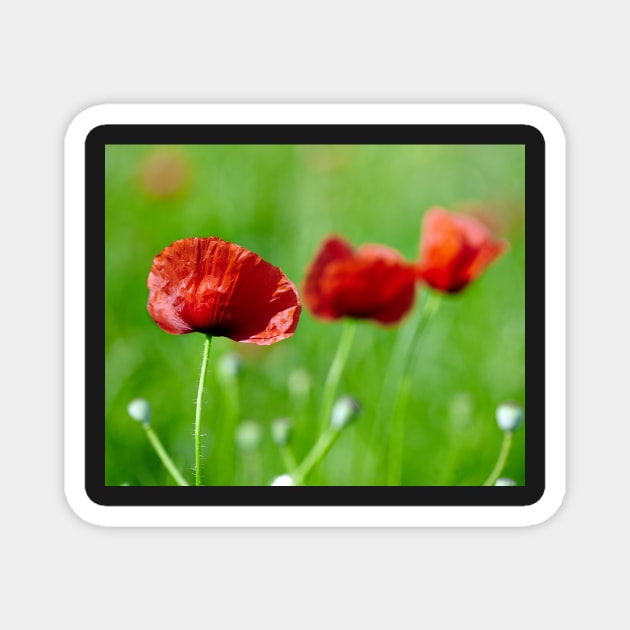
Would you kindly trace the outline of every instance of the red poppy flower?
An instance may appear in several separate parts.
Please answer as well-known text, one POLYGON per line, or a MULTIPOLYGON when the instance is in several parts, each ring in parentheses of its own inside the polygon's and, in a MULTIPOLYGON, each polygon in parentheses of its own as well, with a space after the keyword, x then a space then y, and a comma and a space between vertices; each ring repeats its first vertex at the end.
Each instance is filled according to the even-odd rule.
POLYGON ((213 336, 224 336, 236 341, 268 345, 291 336, 297 328, 301 307, 295 286, 279 269, 241 246, 214 237, 204 238, 188 238, 174 242, 155 257, 147 283, 149 290, 148 311, 155 322, 164 330, 172 334, 199 332, 213 336))
POLYGON ((423 219, 420 252, 420 261, 418 265, 419 276, 430 286, 440 291, 451 293, 455 293, 461 290, 480 275, 487 267, 509 248, 509 244, 503 240, 495 239, 488 227, 474 217, 461 214, 451 213, 438 206, 427 211, 423 219))
POLYGON ((325 319, 337 319, 345 317, 374 320, 382 324, 393 324, 399 322, 412 306, 415 294, 415 273, 412 265, 406 262, 396 250, 380 245, 363 245, 355 251, 349 243, 339 237, 333 236, 325 240, 307 272, 303 294, 305 302, 315 316, 325 319))

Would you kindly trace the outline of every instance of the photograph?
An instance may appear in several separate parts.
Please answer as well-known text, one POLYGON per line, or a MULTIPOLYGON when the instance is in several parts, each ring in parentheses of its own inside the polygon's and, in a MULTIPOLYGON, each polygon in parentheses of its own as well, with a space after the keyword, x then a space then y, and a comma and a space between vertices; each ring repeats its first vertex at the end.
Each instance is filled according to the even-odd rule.
POLYGON ((104 315, 105 373, 103 446, 105 487, 225 486, 428 487, 525 486, 525 227, 525 143, 407 142, 299 143, 241 142, 207 141, 207 134, 198 142, 104 142, 104 315))

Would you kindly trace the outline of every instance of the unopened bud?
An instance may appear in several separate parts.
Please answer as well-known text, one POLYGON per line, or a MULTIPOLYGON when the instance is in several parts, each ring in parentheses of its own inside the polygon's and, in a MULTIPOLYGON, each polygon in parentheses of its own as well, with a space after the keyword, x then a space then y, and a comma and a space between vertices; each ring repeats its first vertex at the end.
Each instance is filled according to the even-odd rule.
POLYGON ((338 399, 333 408, 331 419, 331 427, 336 430, 341 430, 357 417, 362 409, 360 404, 357 399, 349 395, 345 395, 338 399))
POLYGON ((513 480, 509 478, 501 478, 497 479, 494 485, 497 486, 516 486, 516 482, 513 480))
POLYGON ((237 428, 235 436, 236 446, 242 451, 246 452, 256 450, 260 445, 262 438, 262 430, 258 422, 251 420, 244 420, 237 428))
POLYGON ((284 446, 289 443, 292 434, 293 424, 290 418, 278 418, 273 421, 271 427, 271 433, 274 443, 279 446, 284 446))
POLYGON ((522 407, 518 403, 512 402, 507 402, 498 406, 496 412, 496 417, 497 423, 500 429, 506 432, 513 432, 519 427, 523 419, 524 412, 522 407))
POLYGON ((293 478, 289 475, 284 474, 274 479, 270 486, 295 486, 293 478))
POLYGON ((131 400, 127 407, 128 415, 134 420, 140 422, 144 425, 149 425, 151 418, 151 410, 149 402, 147 400, 140 398, 131 400))

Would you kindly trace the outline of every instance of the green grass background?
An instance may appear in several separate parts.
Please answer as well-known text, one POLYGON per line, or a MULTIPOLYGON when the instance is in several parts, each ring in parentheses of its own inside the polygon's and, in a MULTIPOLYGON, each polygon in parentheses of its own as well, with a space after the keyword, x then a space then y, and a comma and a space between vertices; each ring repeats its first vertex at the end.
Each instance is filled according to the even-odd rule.
MULTIPOLYGON (((175 240, 187 237, 217 236, 250 249, 283 270, 300 287, 307 267, 322 239, 334 231, 357 245, 369 242, 395 247, 409 260, 417 258, 423 212, 436 204, 455 211, 482 207, 498 221, 512 249, 459 295, 445 297, 424 335, 411 369, 412 388, 407 418, 400 481, 401 485, 480 485, 492 469, 503 439, 495 421, 495 406, 509 399, 524 404, 524 150, 522 146, 300 146, 288 145, 242 146, 203 145, 172 147, 110 145, 106 151, 106 484, 173 485, 142 430, 127 414, 126 405, 135 397, 147 398, 153 409, 153 428, 188 480, 193 481, 193 426, 203 338, 199 333, 173 337, 160 329, 148 316, 146 281, 154 256, 175 240), (148 178, 152 161, 166 155, 166 171, 183 169, 184 179, 172 194, 157 194, 148 178)), ((209 485, 267 485, 284 470, 278 450, 270 438, 272 419, 288 415, 295 420, 293 446, 300 461, 318 437, 316 423, 323 386, 343 325, 318 321, 304 308, 295 336, 266 348, 214 338, 202 417, 204 482, 209 485), (234 425, 245 418, 260 423, 263 440, 257 452, 243 453, 234 448, 234 425), (237 410, 217 367, 221 356, 234 351, 242 358, 237 410), (298 395, 289 383, 309 381, 308 395, 298 395)), ((385 485, 387 478, 389 417, 375 427, 376 410, 385 373, 399 328, 384 328, 361 321, 339 391, 357 396, 364 409, 335 445, 313 479, 324 485, 385 485)), ((504 475, 524 484, 524 427, 519 428, 504 475)))

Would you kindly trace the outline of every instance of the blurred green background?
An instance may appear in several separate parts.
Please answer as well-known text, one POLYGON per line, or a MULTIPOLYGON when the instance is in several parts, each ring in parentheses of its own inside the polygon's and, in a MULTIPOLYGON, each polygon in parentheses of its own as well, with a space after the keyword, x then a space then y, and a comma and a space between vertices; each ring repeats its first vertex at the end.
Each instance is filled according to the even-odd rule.
MULTIPOLYGON (((524 336, 524 148, 520 146, 463 145, 375 146, 222 145, 166 146, 108 145, 106 157, 106 485, 175 485, 152 449, 140 425, 129 418, 126 405, 135 397, 147 398, 153 409, 152 426, 189 482, 193 482, 193 428, 203 337, 199 334, 176 336, 163 332, 148 316, 146 282, 154 256, 177 238, 215 236, 246 247, 282 269, 300 289, 306 270, 322 239, 334 231, 355 244, 380 243, 396 248, 409 260, 417 259, 422 216, 432 205, 477 214, 510 243, 512 249, 458 296, 445 296, 423 336, 411 369, 411 389, 399 482, 403 485, 481 485, 494 466, 503 439, 494 419, 497 405, 509 399, 524 404, 525 341, 524 336)), ((202 417, 204 482, 208 485, 269 485, 274 477, 285 472, 279 452, 269 433, 274 418, 291 416, 295 423, 293 447, 300 462, 317 438, 316 422, 325 378, 340 336, 343 324, 317 321, 305 307, 294 337, 265 348, 217 337, 213 342, 202 417), (235 448, 234 429, 243 420, 254 420, 260 429, 260 447, 246 453, 235 448), (220 366, 235 352, 242 366, 235 381, 220 366)), ((394 343, 401 327, 385 328, 361 321, 339 391, 358 397, 364 411, 343 433, 311 481, 326 485, 386 485, 389 415, 376 422, 380 392, 394 343)), ((524 484, 524 427, 519 428, 504 475, 524 484)))

